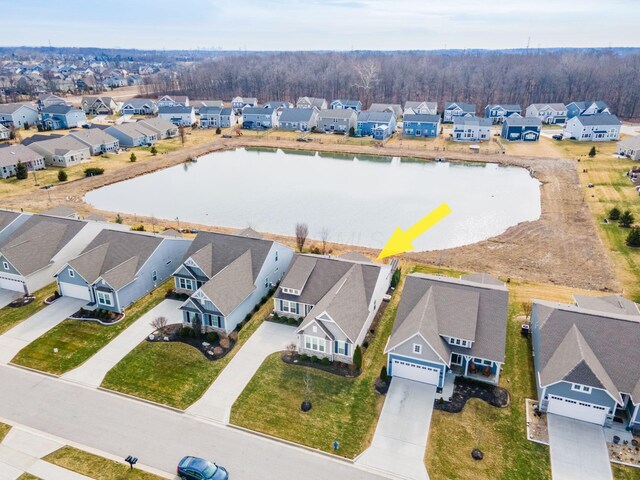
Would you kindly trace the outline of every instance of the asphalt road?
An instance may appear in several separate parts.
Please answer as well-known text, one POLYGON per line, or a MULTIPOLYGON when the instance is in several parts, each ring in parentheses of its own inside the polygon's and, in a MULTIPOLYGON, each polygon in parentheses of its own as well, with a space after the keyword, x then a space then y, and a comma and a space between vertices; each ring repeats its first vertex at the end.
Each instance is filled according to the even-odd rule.
POLYGON ((187 454, 205 457, 228 468, 234 480, 300 480, 324 480, 328 479, 373 480, 385 478, 348 463, 218 424, 105 392, 9 366, 0 366, 0 417, 124 458, 130 454, 138 457, 141 463, 168 472, 174 472, 176 464, 182 456, 187 454))

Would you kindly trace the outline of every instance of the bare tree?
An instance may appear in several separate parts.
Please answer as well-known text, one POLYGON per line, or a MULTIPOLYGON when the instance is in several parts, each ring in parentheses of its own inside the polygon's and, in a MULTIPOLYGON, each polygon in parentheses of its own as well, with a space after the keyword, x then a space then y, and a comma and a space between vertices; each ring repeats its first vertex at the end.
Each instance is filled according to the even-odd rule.
POLYGON ((371 92, 373 87, 378 81, 378 77, 380 69, 380 64, 372 59, 369 59, 355 65, 355 69, 357 74, 357 79, 353 86, 362 91, 362 95, 364 100, 365 106, 369 106, 371 102, 371 92))
POLYGON ((528 321, 530 317, 532 312, 532 302, 530 301, 524 301, 526 302, 522 302, 522 309, 525 316, 528 321))
POLYGON ((297 223, 295 227, 296 244, 299 252, 302 252, 307 239, 308 233, 308 225, 305 223, 297 223))
POLYGON ((163 316, 159 316, 154 319, 150 322, 150 324, 155 330, 159 331, 163 331, 165 327, 166 327, 168 323, 168 319, 167 318, 163 316))
POLYGON ((313 381, 309 372, 309 368, 305 368, 304 377, 303 375, 304 390, 305 400, 310 402, 313 394, 313 381))
POLYGON ((295 343, 291 342, 287 347, 287 353, 290 359, 291 358, 292 358, 296 352, 297 351, 297 347, 295 343))
POLYGON ((328 240, 329 234, 329 229, 325 226, 320 232, 320 236, 322 244, 322 254, 325 255, 326 253, 326 248, 328 240))
POLYGON ((179 127, 179 134, 181 142, 182 145, 184 146, 186 139, 185 135, 186 137, 185 127, 181 125, 179 127))

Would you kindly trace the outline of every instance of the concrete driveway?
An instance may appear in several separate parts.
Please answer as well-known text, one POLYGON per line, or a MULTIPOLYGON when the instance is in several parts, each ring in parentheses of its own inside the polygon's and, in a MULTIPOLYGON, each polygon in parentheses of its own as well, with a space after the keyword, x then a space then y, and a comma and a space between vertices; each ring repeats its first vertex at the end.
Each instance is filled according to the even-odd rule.
POLYGON ((64 374, 62 378, 82 384, 96 389, 102 382, 107 372, 119 362, 155 329, 150 325, 155 318, 162 316, 167 318, 169 324, 182 322, 182 314, 178 309, 182 302, 175 300, 165 300, 159 304, 136 321, 82 365, 64 374))
POLYGON ((424 458, 436 391, 435 386, 400 378, 393 378, 391 385, 386 397, 371 446, 356 459, 356 463, 393 475, 416 480, 428 480, 429 478, 424 462, 424 458))
POLYGON ((23 295, 19 292, 17 292, 9 290, 4 289, 0 289, 0 308, 2 308, 6 306, 12 302, 14 300, 18 298, 23 295))
POLYGON ((295 340, 295 327, 269 322, 264 322, 239 351, 221 373, 216 380, 199 400, 187 409, 187 413, 227 424, 230 417, 231 407, 268 355, 283 350, 295 340))
POLYGON ((553 414, 547 414, 552 474, 553 480, 612 480, 613 478, 603 428, 597 425, 553 414))
POLYGON ((2 335, 0 335, 0 364, 7 364, 23 348, 36 339, 60 323, 73 313, 77 311, 87 303, 86 301, 68 297, 61 297, 52 304, 44 308, 2 335))

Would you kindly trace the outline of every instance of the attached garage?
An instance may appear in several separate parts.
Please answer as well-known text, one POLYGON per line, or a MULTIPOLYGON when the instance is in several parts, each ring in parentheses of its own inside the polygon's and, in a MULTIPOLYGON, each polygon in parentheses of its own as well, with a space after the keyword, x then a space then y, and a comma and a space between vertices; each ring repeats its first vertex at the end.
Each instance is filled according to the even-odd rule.
POLYGON ((85 300, 88 302, 91 301, 89 289, 87 286, 71 284, 72 283, 59 282, 60 291, 60 295, 75 298, 85 300))
POLYGON ((18 292, 25 293, 25 286, 24 282, 17 280, 4 277, 0 276, 0 289, 4 289, 18 292))
POLYGON ((420 382, 439 386, 440 376, 441 369, 413 362, 408 359, 393 358, 391 361, 391 373, 393 377, 399 377, 420 382))
POLYGON ((547 412, 576 419, 587 422, 593 423, 604 426, 609 408, 602 406, 578 401, 564 397, 549 395, 549 400, 547 412))

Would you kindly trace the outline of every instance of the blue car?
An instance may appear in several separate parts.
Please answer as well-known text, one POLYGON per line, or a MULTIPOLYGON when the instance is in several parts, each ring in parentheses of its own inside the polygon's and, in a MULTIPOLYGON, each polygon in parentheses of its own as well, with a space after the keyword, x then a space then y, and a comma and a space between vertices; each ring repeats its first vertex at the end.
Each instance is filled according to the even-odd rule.
POLYGON ((229 475, 226 469, 208 461, 197 457, 189 456, 185 456, 179 463, 177 467, 177 475, 182 480, 229 480, 229 475))

